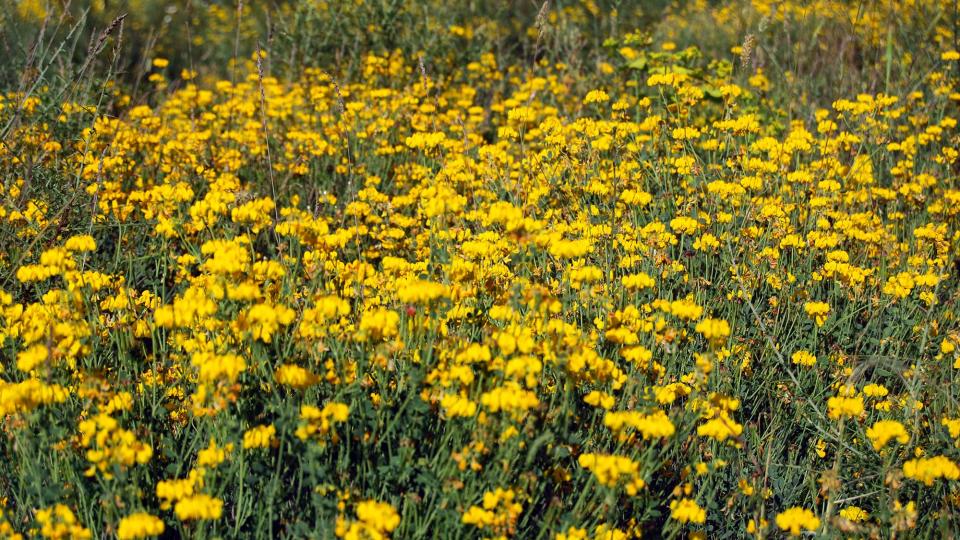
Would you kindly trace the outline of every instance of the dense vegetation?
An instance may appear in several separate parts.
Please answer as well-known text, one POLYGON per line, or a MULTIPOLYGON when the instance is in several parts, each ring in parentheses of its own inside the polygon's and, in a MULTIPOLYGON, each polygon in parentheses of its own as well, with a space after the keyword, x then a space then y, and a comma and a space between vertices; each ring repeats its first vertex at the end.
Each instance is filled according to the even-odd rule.
POLYGON ((778 537, 790 535, 877 538, 948 536, 960 528, 960 296, 959 65, 957 6, 939 1, 546 2, 356 0, 348 2, 64 2, 16 0, 0 19, 0 146, 0 538, 389 538, 491 538, 778 537))

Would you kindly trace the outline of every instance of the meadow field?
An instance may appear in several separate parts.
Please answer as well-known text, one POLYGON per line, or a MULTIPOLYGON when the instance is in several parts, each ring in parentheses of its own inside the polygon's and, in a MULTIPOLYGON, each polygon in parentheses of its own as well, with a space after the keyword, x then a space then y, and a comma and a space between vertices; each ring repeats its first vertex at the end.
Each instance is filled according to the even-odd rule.
POLYGON ((637 538, 954 538, 960 536, 960 14, 957 0, 547 0, 124 0, 5 0, 0 20, 0 539, 254 538, 619 540, 637 538))

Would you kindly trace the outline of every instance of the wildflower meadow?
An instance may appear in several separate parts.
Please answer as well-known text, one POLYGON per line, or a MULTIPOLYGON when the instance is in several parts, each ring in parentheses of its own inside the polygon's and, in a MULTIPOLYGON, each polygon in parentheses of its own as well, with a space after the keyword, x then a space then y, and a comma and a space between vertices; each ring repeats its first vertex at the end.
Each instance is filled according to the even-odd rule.
POLYGON ((5 0, 0 20, 0 539, 256 538, 616 540, 638 538, 953 538, 960 534, 960 14, 956 0, 547 0, 247 0, 5 0))

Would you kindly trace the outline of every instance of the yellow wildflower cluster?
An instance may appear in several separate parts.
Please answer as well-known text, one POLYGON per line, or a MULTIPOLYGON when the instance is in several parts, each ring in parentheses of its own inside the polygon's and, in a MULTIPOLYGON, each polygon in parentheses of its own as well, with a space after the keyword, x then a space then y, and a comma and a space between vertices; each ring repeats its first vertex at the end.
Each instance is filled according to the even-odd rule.
POLYGON ((124 517, 120 522, 117 528, 117 537, 121 540, 133 540, 141 538, 147 538, 163 534, 165 527, 164 522, 157 517, 147 513, 139 512, 124 517))
POLYGON ((484 492, 482 506, 473 505, 462 516, 463 523, 500 536, 512 536, 515 530, 517 520, 523 509, 514 490, 497 488, 493 491, 484 492))
POLYGON ((682 523, 694 523, 701 524, 706 521, 706 511, 701 507, 692 499, 685 498, 683 499, 675 500, 670 503, 670 517, 682 523))
POLYGON ((326 405, 321 409, 306 404, 301 407, 300 415, 301 423, 295 433, 298 438, 305 441, 312 438, 318 438, 322 441, 324 437, 330 436, 335 442, 337 438, 336 433, 330 434, 335 424, 346 422, 349 414, 349 408, 346 404, 334 402, 326 405))
POLYGON ((960 479, 960 467, 950 459, 944 456, 935 456, 930 458, 920 458, 907 461, 903 465, 903 473, 905 477, 916 480, 927 486, 932 486, 935 480, 942 478, 949 480, 956 480, 960 479))
POLYGON ((178 500, 174 508, 175 514, 179 519, 184 521, 193 520, 215 520, 221 518, 223 510, 223 501, 205 494, 197 494, 178 500))
POLYGON ((792 536, 798 536, 804 531, 816 531, 820 526, 820 519, 809 509, 797 507, 792 507, 778 514, 775 520, 778 527, 782 530, 787 532, 792 536))
POLYGON ((371 500, 359 503, 356 508, 356 521, 349 522, 342 518, 338 518, 336 529, 336 536, 348 540, 384 540, 390 538, 390 533, 400 524, 400 517, 392 506, 388 504, 371 500))
POLYGON ((41 537, 51 539, 87 540, 93 537, 91 531, 79 524, 76 517, 70 508, 62 504, 57 504, 52 507, 44 508, 37 511, 36 520, 40 527, 38 532, 41 537))
POLYGON ((894 440, 901 444, 906 444, 909 440, 909 435, 903 424, 895 420, 882 420, 873 424, 870 428, 866 430, 866 435, 870 440, 875 450, 879 451, 888 444, 889 441, 894 440))
POLYGON ((86 456, 91 465, 84 473, 88 476, 93 476, 98 471, 108 478, 112 477, 112 470, 115 465, 124 468, 137 464, 144 464, 150 461, 153 454, 151 446, 138 441, 133 432, 120 428, 117 420, 105 414, 99 414, 95 418, 79 422, 80 445, 87 449, 86 456))
POLYGON ((644 487, 645 483, 639 472, 639 464, 629 458, 622 456, 611 455, 581 454, 577 460, 580 466, 591 471, 597 479, 600 484, 610 487, 615 487, 619 484, 624 484, 625 491, 630 495, 636 495, 638 491, 644 487))
POLYGON ((274 425, 268 425, 264 426, 256 426, 244 432, 242 446, 245 449, 249 449, 266 448, 272 445, 275 439, 276 433, 276 429, 274 425))

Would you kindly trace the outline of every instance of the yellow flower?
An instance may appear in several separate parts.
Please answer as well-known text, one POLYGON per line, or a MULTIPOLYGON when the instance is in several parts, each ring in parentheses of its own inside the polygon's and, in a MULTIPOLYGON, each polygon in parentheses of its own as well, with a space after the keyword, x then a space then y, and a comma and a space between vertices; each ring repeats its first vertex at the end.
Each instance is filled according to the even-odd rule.
POLYGON ((39 533, 43 538, 57 539, 86 540, 92 538, 91 531, 81 526, 70 508, 62 504, 57 504, 52 507, 44 508, 37 511, 36 520, 40 527, 39 533))
POLYGON ((496 387, 482 394, 480 401, 483 406, 492 413, 503 411, 515 416, 521 415, 526 411, 535 407, 540 403, 535 393, 524 389, 516 381, 507 381, 502 386, 496 387))
POLYGON ((901 272, 896 275, 889 278, 882 289, 882 293, 901 299, 909 295, 915 286, 915 281, 912 272, 901 272))
POLYGON ((445 394, 441 397, 440 402, 441 406, 444 410, 445 414, 448 418, 465 417, 467 418, 472 417, 476 414, 477 408, 477 403, 466 397, 466 393, 462 392, 459 394, 445 394))
POLYGON ((587 529, 571 526, 563 532, 559 532, 554 536, 553 540, 588 540, 589 538, 587 529))
POLYGON ((856 506, 849 506, 840 511, 839 515, 855 523, 863 521, 869 518, 869 513, 862 509, 856 506))
POLYGON ((204 494, 200 494, 184 498, 177 502, 174 509, 176 515, 181 521, 196 520, 215 520, 220 519, 222 515, 223 503, 221 500, 204 494))
POLYGON ((942 478, 950 480, 955 480, 960 479, 960 468, 951 460, 944 456, 936 456, 929 458, 920 458, 911 460, 904 463, 903 468, 903 472, 905 477, 919 481, 928 486, 932 486, 935 480, 942 478))
POLYGON ((286 326, 292 323, 296 315, 293 310, 285 306, 266 303, 260 303, 252 306, 237 320, 241 328, 248 329, 252 332, 252 337, 267 343, 271 343, 273 334, 277 332, 281 326, 286 326))
POLYGON ((398 312, 380 308, 370 311, 365 311, 361 318, 356 339, 361 342, 370 341, 381 341, 393 338, 398 335, 398 327, 400 319, 398 312))
POLYGON ((357 508, 356 512, 358 519, 366 523, 369 527, 381 532, 389 533, 396 529, 400 522, 400 516, 392 506, 388 504, 370 500, 360 503, 357 508))
POLYGON ((708 318, 700 321, 696 326, 696 330, 703 335, 706 340, 713 342, 722 342, 731 334, 729 323, 725 320, 708 318))
POLYGON ((270 424, 268 425, 261 425, 251 428, 244 432, 242 446, 245 449, 267 448, 273 443, 276 433, 276 429, 274 425, 270 424))
POLYGON ((671 134, 673 139, 680 140, 687 140, 694 139, 698 138, 701 134, 700 130, 695 127, 688 126, 686 127, 679 127, 674 129, 671 134))
POLYGON ((671 229, 682 234, 691 235, 696 233, 700 226, 700 224, 696 219, 684 216, 681 216, 673 219, 669 222, 671 229))
POLYGON ((81 421, 78 426, 80 434, 80 445, 87 449, 86 454, 87 460, 91 463, 91 467, 85 471, 85 475, 92 476, 99 472, 106 478, 112 478, 114 465, 123 469, 139 464, 145 464, 152 458, 153 450, 151 446, 138 440, 133 432, 121 428, 117 420, 107 414, 99 414, 91 418, 81 421))
POLYGON ((639 463, 625 456, 609 455, 588 453, 579 455, 578 464, 582 467, 591 471, 599 483, 608 487, 615 487, 619 484, 623 484, 626 491, 629 495, 634 495, 646 485, 639 472, 639 463))
MULTIPOLYGON (((322 410, 312 406, 306 405, 301 406, 301 423, 295 433, 298 438, 305 441, 311 438, 320 438, 329 434, 335 424, 343 423, 347 421, 349 414, 349 406, 343 403, 332 402, 325 405, 322 410)), ((338 440, 334 434, 333 441, 338 440)), ((321 439, 321 443, 326 442, 321 439)))
POLYGON ((442 284, 423 280, 417 280, 407 284, 397 292, 397 298, 402 302, 408 304, 429 304, 441 298, 448 296, 448 287, 442 284))
POLYGON ((658 411, 646 415, 636 411, 624 411, 620 412, 607 412, 604 417, 604 425, 615 432, 620 432, 629 427, 641 433, 644 439, 669 437, 675 433, 675 426, 663 411, 658 411))
POLYGON ((831 419, 838 419, 846 417, 858 417, 864 413, 863 397, 853 397, 835 396, 828 399, 828 414, 831 419))
POLYGON ((550 254, 559 259, 571 259, 585 256, 592 251, 592 244, 587 240, 562 240, 562 239, 551 243, 548 250, 550 254))
POLYGON ((245 360, 238 355, 232 354, 224 354, 220 355, 209 352, 196 352, 191 357, 191 365, 199 369, 198 376, 199 381, 204 382, 216 382, 222 379, 232 382, 236 381, 240 374, 244 372, 247 366, 245 360))
POLYGON ((765 75, 762 68, 757 68, 756 73, 748 78, 748 83, 753 87, 759 90, 764 92, 769 91, 771 85, 769 79, 765 75))
POLYGON ((43 364, 48 358, 48 346, 44 344, 36 344, 17 354, 17 368, 21 371, 28 372, 32 371, 43 364))
POLYGON ((65 242, 64 247, 67 251, 74 252, 87 252, 96 250, 96 243, 92 236, 88 235, 80 235, 71 237, 65 242))
POLYGON ((741 436, 744 427, 733 420, 726 411, 722 411, 720 414, 697 427, 697 435, 705 437, 709 437, 721 442, 726 440, 731 437, 735 438, 741 436))
POLYGON ((690 320, 696 320, 703 314, 703 308, 695 303, 695 301, 691 298, 684 298, 686 299, 677 300, 670 302, 668 305, 664 306, 668 312, 681 319, 690 320))
POLYGON ((806 302, 804 305, 804 309, 807 315, 814 320, 817 326, 823 326, 827 319, 831 310, 829 304, 822 302, 806 302))
POLYGON ((697 504, 694 500, 687 498, 671 501, 670 506, 671 512, 669 517, 682 523, 694 523, 701 524, 706 521, 706 511, 697 504))
POLYGON ((213 468, 219 466, 227 457, 234 447, 232 443, 228 443, 225 447, 218 447, 214 439, 211 438, 207 448, 199 451, 197 461, 198 466, 213 468))
POLYGON ((599 89, 595 89, 587 93, 583 100, 583 104, 600 103, 607 102, 610 98, 608 94, 604 91, 599 89))
POLYGON ((131 540, 161 535, 165 529, 164 521, 148 513, 139 512, 127 516, 120 520, 117 530, 117 535, 120 540, 131 540))
POLYGON ((804 350, 794 352, 791 358, 793 364, 795 364, 809 367, 814 366, 817 360, 816 356, 804 350))
POLYGON ((894 439, 901 444, 906 444, 909 440, 909 436, 903 424, 894 420, 882 420, 873 424, 873 426, 867 429, 866 434, 870 440, 875 450, 880 451, 890 440, 894 439))
POLYGON ((946 426, 949 433, 952 438, 956 439, 960 438, 960 418, 952 419, 948 417, 941 418, 941 425, 946 426))
POLYGON ((631 290, 639 290, 654 287, 656 283, 655 280, 645 273, 641 273, 636 274, 626 275, 621 278, 621 281, 624 287, 631 290))
POLYGON ((764 529, 768 526, 769 522, 765 519, 761 519, 759 525, 755 519, 749 519, 746 528, 747 533, 752 535, 756 535, 759 529, 764 529))
POLYGON ((463 514, 461 519, 464 524, 471 525, 482 530, 489 529, 492 533, 504 535, 512 531, 519 516, 523 509, 522 505, 516 501, 517 495, 512 489, 505 490, 497 487, 494 491, 488 491, 484 493, 482 506, 473 505, 463 514))
POLYGON ((274 371, 274 379, 277 383, 299 389, 304 389, 317 383, 319 379, 317 376, 308 370, 299 366, 290 364, 283 364, 274 371))
POLYGON ((615 404, 615 399, 612 395, 602 392, 594 390, 587 394, 583 399, 584 402, 592 406, 602 408, 609 411, 615 404))
POLYGON ((775 519, 776 524, 781 530, 789 532, 793 536, 799 536, 803 530, 810 531, 814 531, 820 527, 820 519, 811 511, 807 509, 798 507, 792 507, 778 514, 775 519))
POLYGON ((356 510, 357 520, 349 522, 343 518, 338 518, 335 533, 338 537, 353 540, 377 539, 382 540, 389 538, 390 533, 400 525, 400 516, 390 504, 369 500, 358 504, 356 510))
POLYGON ((205 473, 205 469, 200 468, 191 470, 187 478, 161 481, 156 485, 156 491, 157 498, 161 500, 160 508, 165 510, 170 508, 174 502, 190 497, 199 489, 203 487, 204 483, 203 477, 205 473))

